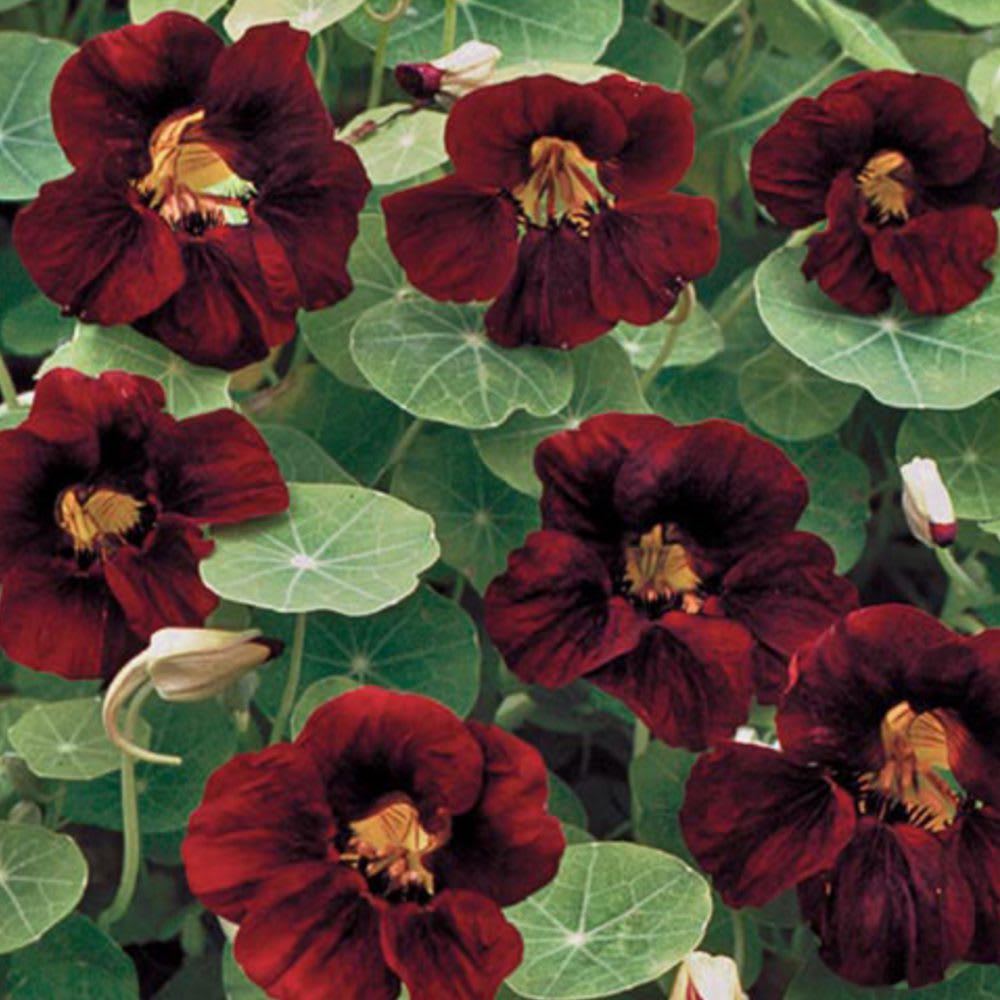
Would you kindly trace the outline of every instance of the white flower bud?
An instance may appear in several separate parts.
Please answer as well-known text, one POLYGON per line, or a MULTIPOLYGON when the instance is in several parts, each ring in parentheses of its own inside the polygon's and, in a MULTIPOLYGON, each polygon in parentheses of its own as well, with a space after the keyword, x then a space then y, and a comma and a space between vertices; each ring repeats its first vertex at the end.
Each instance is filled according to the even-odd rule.
POLYGON ((407 63, 396 65, 395 77, 401 88, 414 97, 423 100, 439 97, 456 99, 490 82, 494 74, 495 67, 502 54, 500 49, 487 43, 473 40, 465 43, 446 55, 427 63, 407 63))
POLYGON ((937 463, 932 459, 916 457, 900 468, 903 483, 902 508, 911 533, 927 546, 948 546, 955 540, 957 529, 954 511, 949 493, 941 478, 937 463))
POLYGON ((736 963, 727 956, 713 956, 697 950, 687 957, 679 969, 669 1000, 747 1000, 747 996, 741 987, 736 963))

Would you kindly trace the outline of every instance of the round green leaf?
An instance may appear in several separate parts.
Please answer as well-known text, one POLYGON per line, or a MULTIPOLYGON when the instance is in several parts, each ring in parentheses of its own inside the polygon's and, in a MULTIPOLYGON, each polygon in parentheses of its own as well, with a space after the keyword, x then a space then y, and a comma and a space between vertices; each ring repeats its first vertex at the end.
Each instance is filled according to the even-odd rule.
POLYGON ((290 483, 291 503, 287 513, 213 531, 216 547, 212 555, 200 565, 203 580, 212 590, 229 600, 284 612, 331 610, 348 615, 368 615, 398 602, 417 587, 419 573, 437 561, 439 549, 430 517, 391 496, 351 485, 290 483))
MULTIPOLYGON (((975 103, 981 118, 988 126, 992 126, 1000 110, 1000 49, 996 49, 977 58, 969 70, 967 88, 975 103)), ((1000 12, 1000 0, 996 7, 1000 12)))
POLYGON ((235 40, 239 39, 248 29, 257 25, 287 20, 294 28, 316 34, 345 17, 362 5, 365 0, 237 0, 223 21, 226 32, 235 40))
POLYGON ((32 295, 4 313, 0 325, 0 339, 7 350, 20 356, 39 356, 49 353, 63 340, 73 334, 74 325, 62 316, 58 307, 50 300, 40 295, 32 295))
POLYGON ((305 690, 293 709, 290 721, 291 736, 295 739, 301 732, 312 713, 322 705, 340 695, 356 689, 362 685, 346 676, 333 676, 324 678, 312 684, 305 690))
MULTIPOLYGON (((683 324, 665 367, 684 367, 703 363, 721 352, 725 346, 720 328, 709 311, 698 302, 683 324)), ((654 363, 665 340, 672 328, 664 320, 642 328, 621 322, 614 330, 613 335, 622 345, 635 367, 645 371, 654 363)))
POLYGON ((64 63, 75 51, 75 47, 63 41, 14 32, 0 32, 0 200, 27 200, 34 197, 43 183, 67 174, 71 168, 56 140, 52 129, 49 104, 54 79, 64 63))
POLYGON ((1000 516, 1000 400, 992 397, 969 409, 956 412, 909 413, 901 426, 896 446, 897 459, 902 464, 918 456, 934 458, 951 495, 957 516, 977 520, 989 520, 1000 516))
POLYGON ((549 796, 548 811, 559 819, 565 824, 585 830, 588 824, 588 815, 582 802, 570 786, 556 774, 550 772, 548 776, 549 796))
POLYGON ((610 337, 576 349, 570 355, 573 371, 573 393, 564 411, 543 420, 520 413, 516 414, 499 428, 475 434, 475 442, 480 456, 490 471, 522 493, 537 496, 540 492, 540 484, 534 472, 533 459, 535 448, 546 437, 563 430, 577 428, 585 418, 599 413, 612 411, 638 413, 648 412, 649 408, 642 394, 634 371, 623 348, 610 337))
POLYGON ((29 698, 11 697, 4 697, 0 702, 0 754, 5 754, 9 751, 14 752, 10 739, 11 730, 16 722, 34 706, 35 702, 29 698))
POLYGON ((178 418, 233 406, 228 391, 229 373, 217 369, 192 365, 153 340, 142 335, 128 327, 104 327, 78 323, 72 340, 55 351, 40 369, 39 376, 54 368, 67 366, 92 376, 117 369, 149 377, 160 382, 165 392, 168 411, 178 418))
POLYGON ((448 157, 444 142, 446 116, 443 112, 426 108, 415 108, 410 104, 399 102, 362 112, 341 129, 341 135, 350 135, 362 128, 368 133, 354 142, 354 146, 373 185, 380 186, 396 184, 422 174, 446 162, 448 157), (369 131, 364 126, 377 125, 374 130, 369 131))
POLYGON ((652 741, 641 755, 633 758, 629 766, 629 786, 631 793, 632 830, 637 839, 650 846, 676 854, 686 861, 692 857, 681 834, 678 815, 684 796, 687 779, 697 755, 684 749, 669 747, 658 741, 652 741))
POLYGON ((71 781, 86 781, 119 769, 121 753, 106 737, 101 718, 101 700, 97 698, 82 698, 73 700, 38 704, 18 719, 8 734, 11 745, 36 776, 71 781))
POLYGON ((723 13, 730 4, 728 0, 664 0, 666 7, 677 12, 690 19, 704 23, 711 21, 723 13))
POLYGON ((974 303, 948 316, 916 316, 897 304, 883 314, 866 316, 845 311, 802 275, 800 267, 805 251, 800 248, 775 251, 760 265, 755 281, 759 313, 776 341, 809 366, 838 381, 865 386, 877 400, 894 407, 956 409, 972 405, 1000 387, 1000 285, 992 285, 974 303))
POLYGON ((479 459, 468 435, 448 429, 432 432, 424 432, 397 468, 392 481, 393 492, 433 515, 444 560, 465 575, 480 593, 504 567, 508 551, 522 544, 525 535, 538 524, 537 505, 490 474, 479 459))
POLYGON ((706 364, 684 369, 671 369, 661 374, 649 390, 649 396, 655 412, 678 424, 688 424, 711 418, 724 418, 746 423, 746 417, 739 403, 737 378, 727 368, 728 352, 706 364))
MULTIPOLYGON (((303 688, 326 679, 335 678, 433 697, 463 717, 471 710, 478 696, 480 653, 476 627, 461 607, 424 586, 406 600, 375 615, 361 618, 318 612, 308 618, 300 684, 303 688)), ((276 712, 287 677, 287 654, 276 663, 262 669, 256 700, 268 713, 276 712)), ((294 619, 263 611, 255 617, 264 634, 284 639, 288 650, 294 619)))
MULTIPOLYGON (((463 0, 458 6, 456 45, 475 37, 500 47, 508 64, 532 59, 586 63, 595 61, 618 29, 622 19, 621 0, 503 0, 502 4, 490 0, 463 0)), ((439 54, 444 14, 444 3, 411 5, 406 17, 393 25, 388 44, 387 57, 389 63, 425 61, 439 54)), ((344 21, 344 29, 374 48, 380 28, 360 10, 344 21)))
POLYGON ((371 385, 402 408, 419 417, 463 427, 478 428, 499 426, 514 410, 523 409, 537 416, 551 415, 566 404, 572 390, 572 366, 564 353, 538 348, 504 349, 489 340, 483 330, 483 308, 412 297, 387 301, 366 311, 357 321, 351 335, 351 349, 354 360, 371 385))
POLYGON ((265 440, 279 468, 282 478, 289 482, 312 483, 354 483, 353 479, 317 442, 297 428, 282 424, 262 424, 257 428, 265 440))
POLYGON ((165 0, 129 0, 129 14, 133 23, 141 23, 147 21, 158 14, 167 11, 174 11, 189 14, 202 20, 206 21, 226 4, 226 0, 165 0))
POLYGON ((926 0, 931 6, 974 27, 983 27, 1000 23, 1000 0, 926 0))
POLYGON ((237 962, 233 953, 232 943, 227 942, 224 948, 222 970, 226 1000, 267 1000, 267 994, 252 982, 251 982, 237 962))
POLYGON ((523 963, 506 982, 520 996, 542 1000, 581 1000, 621 992, 661 976, 687 956, 701 941, 711 915, 711 896, 707 882, 679 859, 641 845, 607 842, 570 846, 565 852, 555 881, 505 913, 521 933, 525 947, 523 963))
POLYGON ((15 951, 40 939, 43 934, 73 911, 82 896, 87 883, 88 873, 87 863, 81 851, 70 837, 54 833, 43 827, 25 824, 0 823, 0 954, 15 951))
POLYGON ((911 72, 916 71, 894 42, 872 18, 832 0, 810 0, 812 10, 821 17, 845 54, 869 69, 893 69, 911 72))
POLYGON ((671 35, 657 27, 643 17, 625 16, 618 34, 612 39, 600 60, 603 65, 619 69, 632 76, 645 81, 658 84, 670 90, 679 89, 684 78, 685 66, 684 51, 671 35))
POLYGON ((741 404, 749 417, 768 433, 786 440, 808 440, 836 430, 848 418, 862 391, 859 387, 833 381, 803 363, 775 343, 761 354, 747 362, 740 373, 738 390, 741 404))

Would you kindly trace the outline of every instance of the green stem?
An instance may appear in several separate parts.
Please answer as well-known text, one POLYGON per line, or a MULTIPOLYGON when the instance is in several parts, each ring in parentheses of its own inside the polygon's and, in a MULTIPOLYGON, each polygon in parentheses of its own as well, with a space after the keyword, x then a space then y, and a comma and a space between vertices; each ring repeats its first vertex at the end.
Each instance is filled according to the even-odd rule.
POLYGON ((743 978, 746 964, 746 939, 745 916, 740 912, 732 910, 733 948, 733 957, 741 982, 743 978))
POLYGON ((716 29, 744 5, 745 0, 734 0, 721 11, 683 47, 686 55, 708 38, 716 29))
POLYGON ((414 441, 425 425, 423 419, 417 418, 409 426, 397 442, 386 462, 372 481, 373 486, 379 483, 387 473, 399 463, 409 450, 414 441))
POLYGON ((648 747, 650 742, 650 732, 648 728, 640 719, 636 718, 633 733, 632 758, 634 759, 642 755, 648 747))
POLYGON ((282 740, 294 705, 300 682, 308 614, 303 612, 296 615, 288 674, 277 715, 272 730, 269 743, 273 745, 282 740))
POLYGON ((939 546, 935 546, 935 552, 939 562, 950 580, 966 591, 973 593, 980 589, 978 584, 964 569, 958 562, 950 550, 939 546))
POLYGON ((695 293, 693 285, 689 284, 684 287, 681 297, 676 306, 674 312, 665 320, 670 327, 659 352, 654 360, 644 373, 640 380, 640 388, 645 392, 653 383, 666 364, 676 345, 682 327, 691 314, 695 301, 695 293))
POLYGON ((370 109, 377 107, 381 103, 382 91, 388 41, 392 26, 392 20, 386 20, 379 23, 379 32, 376 44, 369 91, 366 107, 370 109))
POLYGON ((455 47, 457 32, 457 0, 445 0, 445 7, 443 24, 442 43, 442 55, 450 53, 455 47))
POLYGON ((18 399, 16 387, 4 357, 0 353, 0 393, 4 403, 8 409, 13 410, 20 408, 22 405, 18 399))
POLYGON ((315 36, 316 52, 316 65, 313 73, 317 89, 322 93, 328 66, 328 51, 327 44, 323 31, 315 36))
MULTIPOLYGON (((118 889, 111 903, 98 919, 99 926, 106 932, 125 915, 131 904, 135 892, 141 859, 141 840, 135 771, 136 761, 129 753, 123 753, 121 760, 121 786, 123 833, 123 852, 122 867, 118 889)), ((126 717, 124 733, 130 743, 136 740, 136 730, 143 705, 156 688, 148 682, 132 699, 126 717)))

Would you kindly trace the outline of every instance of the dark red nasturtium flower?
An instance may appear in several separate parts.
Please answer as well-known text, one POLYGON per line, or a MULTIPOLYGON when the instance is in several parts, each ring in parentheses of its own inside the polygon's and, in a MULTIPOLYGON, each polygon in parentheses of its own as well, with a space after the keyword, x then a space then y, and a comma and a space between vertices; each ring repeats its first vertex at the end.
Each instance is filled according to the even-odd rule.
POLYGON ((815 535, 793 530, 808 501, 806 480, 780 450, 729 421, 715 420, 680 428, 657 416, 606 414, 544 440, 535 453, 535 468, 542 482, 542 527, 510 556, 507 570, 492 582, 485 597, 485 626, 512 671, 526 681, 557 688, 583 678, 623 701, 662 741, 699 750, 727 737, 747 718, 753 690, 762 701, 775 701, 787 682, 787 662, 796 648, 857 604, 854 586, 834 573, 833 551, 815 535))
POLYGON ((481 88, 459 100, 449 115, 444 139, 455 170, 452 176, 388 196, 383 201, 390 247, 417 288, 435 299, 461 302, 496 299, 484 318, 488 335, 503 346, 538 344, 550 347, 575 347, 608 331, 621 320, 645 326, 668 314, 684 284, 712 270, 720 252, 714 205, 710 200, 671 193, 693 160, 694 138, 691 104, 684 96, 614 74, 585 86, 544 74, 481 88))
POLYGON ((873 314, 890 306, 893 285, 913 312, 934 314, 951 313, 975 299, 993 278, 983 265, 997 247, 997 228, 990 210, 1000 207, 1000 153, 959 87, 939 77, 886 70, 857 73, 832 85, 816 98, 798 99, 758 141, 751 156, 750 179, 757 198, 780 224, 800 229, 826 219, 825 231, 811 237, 802 272, 838 304, 859 313, 873 314))
POLYGON ((24 666, 73 678, 110 677, 161 627, 201 625, 219 600, 199 579, 198 563, 213 550, 200 526, 233 523, 286 510, 289 494, 266 444, 250 422, 233 411, 221 410, 178 421, 163 412, 164 392, 156 381, 122 372, 108 372, 94 379, 69 369, 55 369, 38 382, 29 416, 15 429, 0 432, 0 649, 24 666))
POLYGON ((234 953, 250 978, 278 1000, 396 1000, 402 980, 414 1000, 490 1000, 521 959, 523 942, 499 909, 524 899, 554 878, 565 844, 559 822, 546 812, 547 780, 544 762, 532 747, 495 726, 464 721, 431 699, 368 687, 338 697, 313 713, 297 740, 233 759, 211 777, 201 806, 193 813, 182 851, 190 888, 208 909, 239 925, 234 953))
POLYGON ((926 613, 899 604, 857 610, 797 652, 791 667, 792 685, 776 715, 780 749, 733 743, 720 746, 695 764, 680 819, 686 841, 729 905, 758 905, 797 885, 801 912, 820 937, 822 958, 840 975, 864 986, 907 980, 913 988, 941 979, 949 963, 960 959, 989 963, 1000 962, 1000 629, 960 638, 926 613))
POLYGON ((16 216, 14 243, 33 280, 68 313, 101 325, 131 324, 193 362, 233 369, 264 357, 269 348, 293 337, 296 309, 328 307, 352 289, 345 262, 369 184, 355 152, 335 139, 331 120, 305 62, 309 36, 284 24, 254 27, 228 49, 210 27, 187 15, 166 12, 143 24, 123 27, 88 40, 60 71, 51 96, 54 131, 75 172, 43 186, 37 200, 16 216))

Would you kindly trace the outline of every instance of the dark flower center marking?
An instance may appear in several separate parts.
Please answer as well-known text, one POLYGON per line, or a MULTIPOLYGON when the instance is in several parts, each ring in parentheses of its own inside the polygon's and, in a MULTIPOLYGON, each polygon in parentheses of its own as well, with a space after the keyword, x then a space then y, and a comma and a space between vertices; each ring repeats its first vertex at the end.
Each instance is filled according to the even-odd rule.
POLYGON ((860 779, 858 808, 861 813, 876 813, 880 819, 899 819, 934 832, 944 831, 953 821, 964 799, 947 779, 951 776, 947 724, 933 711, 918 713, 904 700, 887 712, 880 726, 885 762, 880 770, 862 775, 860 779))
POLYGON ((887 150, 877 153, 869 159, 856 178, 861 192, 876 214, 878 223, 882 225, 892 222, 904 222, 909 219, 914 195, 914 171, 908 159, 897 151, 887 150))
POLYGON ((69 536, 76 556, 92 555, 103 549, 122 544, 130 533, 141 527, 148 505, 129 494, 102 487, 73 486, 62 491, 56 503, 55 517, 57 525, 69 536))
POLYGON ((649 611, 654 612, 679 608, 690 615, 699 613, 705 600, 699 591, 703 582, 693 568, 687 551, 679 541, 675 526, 658 524, 625 548, 624 581, 626 595, 649 611))
POLYGON ((255 192, 252 184, 239 177, 222 156, 209 142, 203 132, 204 110, 177 113, 161 122, 153 133, 149 145, 151 167, 147 174, 133 182, 137 190, 173 229, 182 229, 192 235, 199 236, 209 229, 221 225, 245 224, 248 220, 246 207, 255 192))
POLYGON ((424 857, 443 846, 448 837, 429 833, 421 824, 417 808, 404 796, 390 796, 370 814, 350 823, 350 835, 339 859, 358 870, 366 879, 373 890, 385 896, 407 898, 428 898, 434 895, 434 878, 423 862, 424 857))
POLYGON ((540 227, 566 220, 583 236, 589 235, 590 218, 598 208, 609 200, 599 185, 595 162, 586 157, 575 142, 545 135, 533 141, 530 152, 531 177, 511 192, 521 208, 522 222, 540 227))

